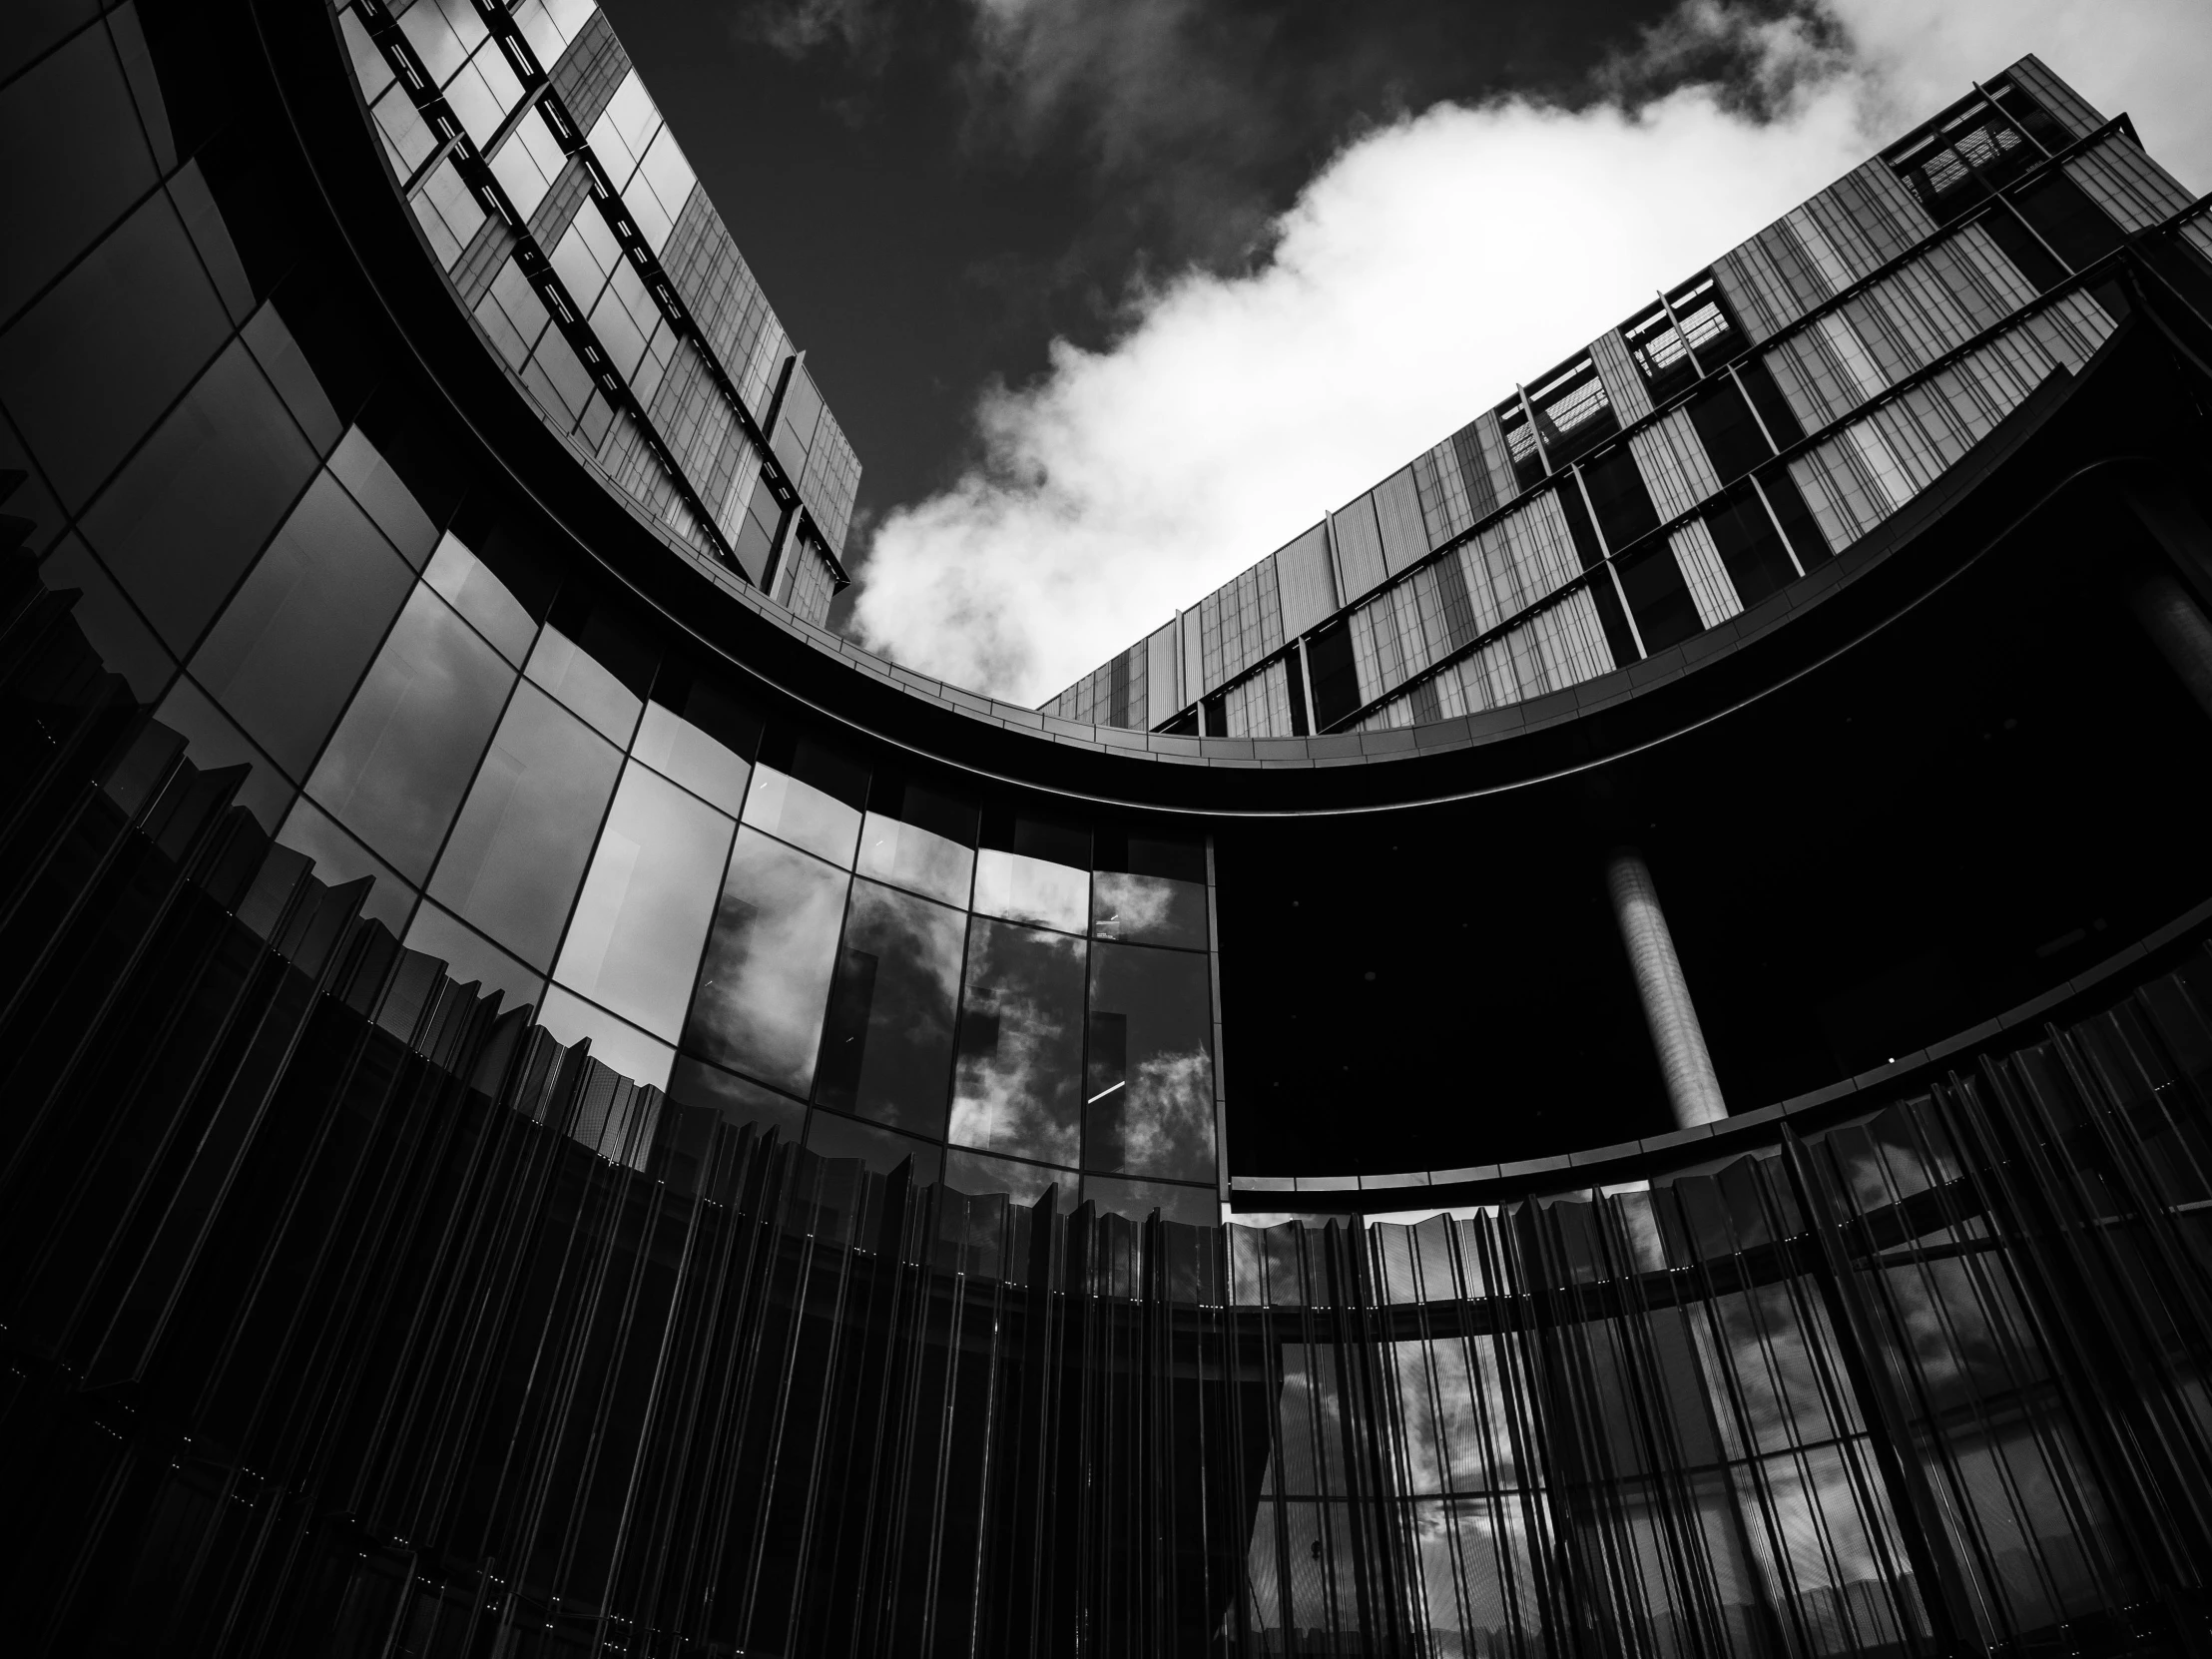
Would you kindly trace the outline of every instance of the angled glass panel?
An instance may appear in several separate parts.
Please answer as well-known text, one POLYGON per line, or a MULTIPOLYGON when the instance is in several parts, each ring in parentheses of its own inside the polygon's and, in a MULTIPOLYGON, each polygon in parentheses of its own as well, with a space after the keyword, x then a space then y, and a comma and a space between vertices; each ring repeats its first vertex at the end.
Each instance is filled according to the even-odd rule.
POLYGON ((303 775, 354 691, 355 684, 414 583, 408 567, 334 479, 325 471, 318 475, 216 623, 190 666, 196 678, 295 779, 303 775))
POLYGON ((602 832, 554 973, 554 979, 672 1042, 680 1032, 734 830, 733 821, 642 766, 626 769, 602 832))
POLYGON ((546 979, 433 902, 424 901, 417 907, 404 941, 407 947, 444 960, 456 983, 478 983, 485 992, 499 991, 503 1009, 542 1004, 546 979))
POLYGON ((953 1051, 953 1029, 967 916, 963 912, 860 878, 853 885, 816 1083, 816 1102, 934 1138, 943 1134, 953 1051))
POLYGON ((1209 968, 1204 956, 1100 941, 1093 946, 1085 1076, 1085 1168, 1112 1173, 1205 1181, 1215 1176, 1209 968))
POLYGON ((550 624, 542 630, 525 666, 525 674, 616 744, 627 747, 639 720, 644 701, 611 671, 550 624))
POLYGON ((967 954, 954 1100, 948 1137, 957 1144, 1058 1164, 1074 1164, 1080 1148, 1083 1003, 1086 947, 1080 938, 978 918, 971 928, 967 954))
POLYGON ((464 617, 512 664, 524 663, 538 629, 535 620, 507 586, 450 531, 439 542, 424 572, 424 579, 464 617))
POLYGON ((1041 857, 986 847, 977 854, 974 908, 981 913, 1077 933, 1085 930, 1088 917, 1090 872, 1041 857))
POLYGON ((748 827, 738 831, 682 1043, 685 1050, 803 1097, 811 1090, 835 960, 848 874, 748 827))
POLYGON ((434 593, 418 584, 349 705, 309 779, 307 791, 418 882, 428 873, 515 681, 515 672, 434 593))
POLYGON ((633 748, 633 756, 734 816, 742 810, 751 764, 705 730, 658 702, 647 703, 633 748))
POLYGON ((940 1179, 942 1148, 872 1125, 818 1110, 809 1115, 806 1145, 824 1158, 856 1158, 876 1173, 889 1173, 910 1158, 914 1163, 913 1179, 920 1183, 932 1183, 940 1179))
POLYGON ((1204 950, 1208 942, 1205 886, 1201 883, 1124 872, 1100 871, 1093 875, 1092 932, 1097 938, 1204 950))
POLYGON ((1004 1193, 1016 1204, 1033 1205, 1049 1187, 1057 1186, 1063 1199, 1074 1199, 1076 1178, 1067 1170, 955 1149, 945 1154, 945 1183, 957 1191, 976 1196, 1004 1193))
POLYGON ((745 807, 744 823, 844 866, 851 866, 863 813, 824 790, 765 764, 757 767, 745 807))
POLYGON ((1216 1226, 1222 1217, 1220 1204, 1215 1188, 1091 1175, 1084 1178, 1083 1197, 1103 1210, 1141 1221, 1156 1209, 1166 1221, 1205 1226, 1216 1226))
POLYGON ((315 455, 243 343, 233 341, 99 496, 83 520, 84 534, 171 648, 186 649, 199 635, 314 470, 315 455))
POLYGON ((927 829, 870 811, 865 817, 861 832, 858 865, 860 872, 955 905, 967 905, 976 855, 970 846, 927 829))
MULTIPOLYGON (((665 1090, 676 1055, 673 1047, 556 984, 548 987, 538 1020, 550 1034, 566 1045, 589 1040, 592 1058, 633 1082, 665 1090)), ((642 1167, 650 1141, 650 1125, 635 1121, 579 1124, 580 1137, 606 1157, 642 1167)))
MULTIPOLYGON (((224 343, 229 320, 169 197, 157 192, 110 234, 0 338, 0 395, 62 500, 81 504, 224 343)), ((41 143, 39 162, 19 156, 17 171, 43 171, 54 147, 41 143)))
POLYGON ((777 1134, 795 1143, 802 1139, 807 1109, 804 1104, 751 1081, 688 1056, 677 1057, 667 1089, 672 1099, 690 1107, 712 1109, 729 1125, 755 1124, 766 1134, 777 1134))
POLYGON ((276 838, 278 844, 302 853, 314 861, 316 877, 333 886, 370 876, 373 883, 360 911, 366 918, 381 921, 395 933, 403 935, 416 898, 415 891, 324 813, 304 798, 295 801, 276 838))
POLYGON ((535 687, 518 685, 431 880, 430 893, 534 966, 550 966, 621 765, 619 752, 535 687))

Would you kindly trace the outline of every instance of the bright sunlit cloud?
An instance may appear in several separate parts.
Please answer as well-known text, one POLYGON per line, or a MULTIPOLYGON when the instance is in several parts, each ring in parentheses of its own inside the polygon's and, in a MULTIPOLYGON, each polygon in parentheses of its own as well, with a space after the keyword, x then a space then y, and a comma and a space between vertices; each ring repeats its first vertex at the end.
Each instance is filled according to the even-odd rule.
POLYGON ((1186 275, 1131 297, 1127 328, 1103 351, 1058 342, 1039 381, 985 393, 976 411, 982 459, 944 493, 887 513, 873 540, 852 622, 863 642, 918 670, 1025 703, 1049 696, 1586 342, 2023 52, 2034 51, 2103 110, 2131 110, 2147 146, 2195 190, 2212 174, 2212 119, 2189 80, 2212 56, 2212 8, 2197 0, 1973 0, 1933 15, 1923 0, 1833 0, 1850 45, 1839 52, 1789 23, 1750 24, 1715 0, 1693 0, 1675 16, 1673 37, 1724 35, 1750 47, 1777 116, 1755 123, 1708 87, 1689 87, 1631 112, 1609 104, 1573 113, 1512 101, 1471 108, 1443 104, 1360 138, 1317 175, 1281 222, 1271 257, 1249 276, 1186 275))

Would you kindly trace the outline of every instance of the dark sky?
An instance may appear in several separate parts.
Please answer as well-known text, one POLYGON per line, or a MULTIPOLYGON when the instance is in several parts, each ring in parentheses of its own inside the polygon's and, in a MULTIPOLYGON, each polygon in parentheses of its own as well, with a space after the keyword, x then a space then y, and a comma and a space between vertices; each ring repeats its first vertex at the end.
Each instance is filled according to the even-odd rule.
POLYGON ((951 480, 969 450, 973 399, 994 376, 1017 384, 1040 372, 1053 336, 1093 345, 1110 336, 1131 282, 1196 265, 1231 272, 1264 253, 1264 229, 1343 141, 1405 110, 1517 91, 1579 104, 1592 96, 1593 76, 1672 6, 1655 0, 1368 0, 1257 5, 1240 0, 995 0, 1027 22, 991 28, 983 0, 602 0, 612 20, 857 449, 864 468, 852 553, 864 551, 866 522, 951 480))

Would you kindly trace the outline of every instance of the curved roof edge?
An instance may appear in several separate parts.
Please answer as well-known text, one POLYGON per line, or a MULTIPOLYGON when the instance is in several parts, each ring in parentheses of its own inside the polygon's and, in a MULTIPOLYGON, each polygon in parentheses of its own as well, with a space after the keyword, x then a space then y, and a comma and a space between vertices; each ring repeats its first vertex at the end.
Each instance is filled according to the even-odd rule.
POLYGON ((476 333, 384 169, 327 14, 263 12, 264 38, 303 154, 366 280, 433 385, 500 467, 588 559, 751 682, 870 741, 1007 785, 1116 808, 1230 818, 1370 811, 1461 799, 1544 781, 1651 745, 1758 697, 1853 643, 1918 598, 1936 569, 1878 582, 1899 553, 1964 502, 2074 396, 2133 332, 2125 322, 2081 376, 2054 375, 1939 481, 1819 571, 1718 627, 1639 663, 1524 703, 1404 730, 1277 739, 1190 738, 1089 726, 982 696, 909 671, 769 603, 645 520, 534 415, 522 388, 488 348, 453 349, 476 333), (1322 800, 1306 781, 1322 771, 1338 774, 1322 800), (382 212, 347 213, 371 193, 382 212), (1775 643, 1785 623, 1798 625, 1786 650, 1775 643), (1812 614, 1826 614, 1829 627, 1807 628, 1812 614))

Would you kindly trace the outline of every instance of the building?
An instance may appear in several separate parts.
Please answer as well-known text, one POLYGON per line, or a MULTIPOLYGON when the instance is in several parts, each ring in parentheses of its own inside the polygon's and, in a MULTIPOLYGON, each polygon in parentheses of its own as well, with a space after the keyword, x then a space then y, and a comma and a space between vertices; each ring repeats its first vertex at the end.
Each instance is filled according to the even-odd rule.
POLYGON ((0 455, 9 557, 0 625, 0 1467, 17 1649, 232 1654, 1356 1653, 1680 1655, 2197 1652, 2211 1645, 2212 962, 2200 779, 2212 754, 2212 225, 2133 137, 2027 58, 1036 712, 912 676, 825 630, 858 462, 593 4, 127 0, 18 19, 1 60, 0 455))

